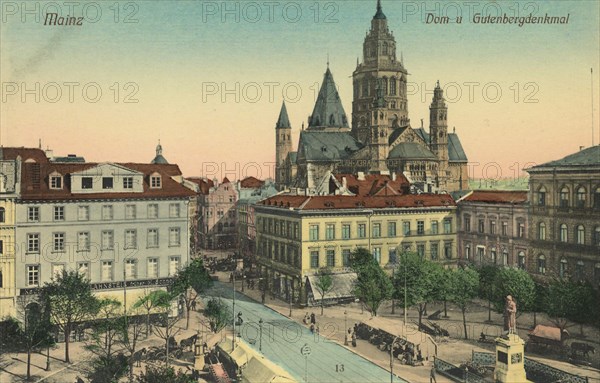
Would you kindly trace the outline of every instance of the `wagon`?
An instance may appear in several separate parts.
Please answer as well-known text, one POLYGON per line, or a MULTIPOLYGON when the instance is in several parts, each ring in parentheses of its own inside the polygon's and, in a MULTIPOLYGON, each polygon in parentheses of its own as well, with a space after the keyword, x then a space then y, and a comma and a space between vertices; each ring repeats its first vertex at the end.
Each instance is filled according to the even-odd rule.
POLYGON ((534 329, 529 332, 529 340, 526 345, 526 350, 529 351, 533 345, 533 347, 542 346, 543 348, 552 350, 561 353, 563 353, 565 349, 565 341, 569 336, 568 330, 561 330, 561 328, 542 325, 537 325, 534 329))

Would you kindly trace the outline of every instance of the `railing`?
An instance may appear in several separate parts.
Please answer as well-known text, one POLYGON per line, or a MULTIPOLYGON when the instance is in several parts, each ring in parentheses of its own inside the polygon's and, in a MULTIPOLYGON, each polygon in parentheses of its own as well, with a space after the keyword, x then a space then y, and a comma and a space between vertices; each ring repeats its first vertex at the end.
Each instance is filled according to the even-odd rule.
POLYGON ((495 365, 496 362, 494 353, 472 351, 472 361, 476 363, 478 363, 482 365, 495 365))

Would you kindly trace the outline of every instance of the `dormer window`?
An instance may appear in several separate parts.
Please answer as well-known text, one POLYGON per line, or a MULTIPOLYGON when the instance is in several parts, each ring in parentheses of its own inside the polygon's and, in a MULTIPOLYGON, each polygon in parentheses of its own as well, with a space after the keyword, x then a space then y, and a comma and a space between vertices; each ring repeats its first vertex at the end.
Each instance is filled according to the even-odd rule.
POLYGON ((82 177, 81 180, 81 188, 84 189, 92 189, 93 187, 93 178, 91 177, 82 177))
POLYGON ((123 177, 123 189, 133 189, 133 177, 127 176, 125 177, 123 177))
POLYGON ((150 187, 153 188, 160 188, 162 187, 161 176, 158 174, 156 173, 150 176, 150 187))
POLYGON ((102 188, 105 189, 113 189, 113 178, 111 177, 103 177, 102 180, 102 188))
POLYGON ((62 189, 63 183, 63 179, 61 175, 56 173, 57 174, 54 174, 50 175, 50 189, 57 190, 62 189))

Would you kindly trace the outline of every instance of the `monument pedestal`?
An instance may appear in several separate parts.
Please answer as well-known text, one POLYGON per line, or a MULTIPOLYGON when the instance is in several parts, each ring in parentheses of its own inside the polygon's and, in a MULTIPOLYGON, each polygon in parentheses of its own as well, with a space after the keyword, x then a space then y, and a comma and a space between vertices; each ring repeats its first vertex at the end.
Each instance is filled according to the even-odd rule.
POLYGON ((511 333, 503 337, 496 338, 496 362, 494 374, 495 380, 496 382, 505 383, 522 383, 531 382, 527 380, 524 365, 524 346, 525 342, 516 334, 511 333))

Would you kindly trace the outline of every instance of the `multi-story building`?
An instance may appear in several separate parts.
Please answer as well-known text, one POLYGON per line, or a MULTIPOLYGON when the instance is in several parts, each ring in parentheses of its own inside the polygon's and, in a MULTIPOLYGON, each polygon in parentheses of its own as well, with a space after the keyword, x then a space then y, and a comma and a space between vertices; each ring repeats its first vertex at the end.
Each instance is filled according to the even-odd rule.
POLYGON ((475 264, 479 266, 488 265, 519 267, 525 269, 528 256, 528 191, 471 191, 457 201, 458 209, 458 245, 459 257, 462 261, 475 264))
MULTIPOLYGON (((280 195, 269 198, 256 205, 257 231, 257 258, 261 273, 272 293, 288 300, 290 292, 294 297, 299 297, 301 303, 306 303, 312 293, 306 283, 322 268, 329 268, 336 274, 350 273, 349 260, 352 251, 357 248, 368 248, 381 265, 390 268, 395 265, 404 250, 416 252, 422 257, 448 265, 456 263, 456 204, 449 194, 423 194, 415 195, 365 196, 302 196, 280 195)), ((351 282, 346 287, 351 290, 351 282)))
POLYGON ((600 282, 600 146, 594 146, 557 160, 526 169, 530 176, 530 228, 529 233, 531 241, 530 257, 527 266, 529 272, 541 279, 552 277, 561 277, 592 281, 597 288, 600 282))
POLYGON ((198 227, 199 233, 199 241, 201 246, 206 249, 221 249, 232 248, 237 245, 236 212, 235 206, 237 202, 238 196, 235 184, 231 182, 225 177, 221 183, 214 179, 207 192, 202 191, 199 195, 199 212, 200 210, 198 227))
POLYGON ((15 245, 16 251, 15 284, 16 296, 31 294, 63 270, 76 270, 88 277, 96 294, 126 301, 129 306, 148 290, 166 287, 178 269, 188 263, 190 255, 189 240, 189 204, 196 194, 181 184, 183 180, 178 166, 166 164, 102 163, 57 163, 48 161, 41 151, 37 157, 23 158, 20 195, 16 201, 15 218, 15 245))

